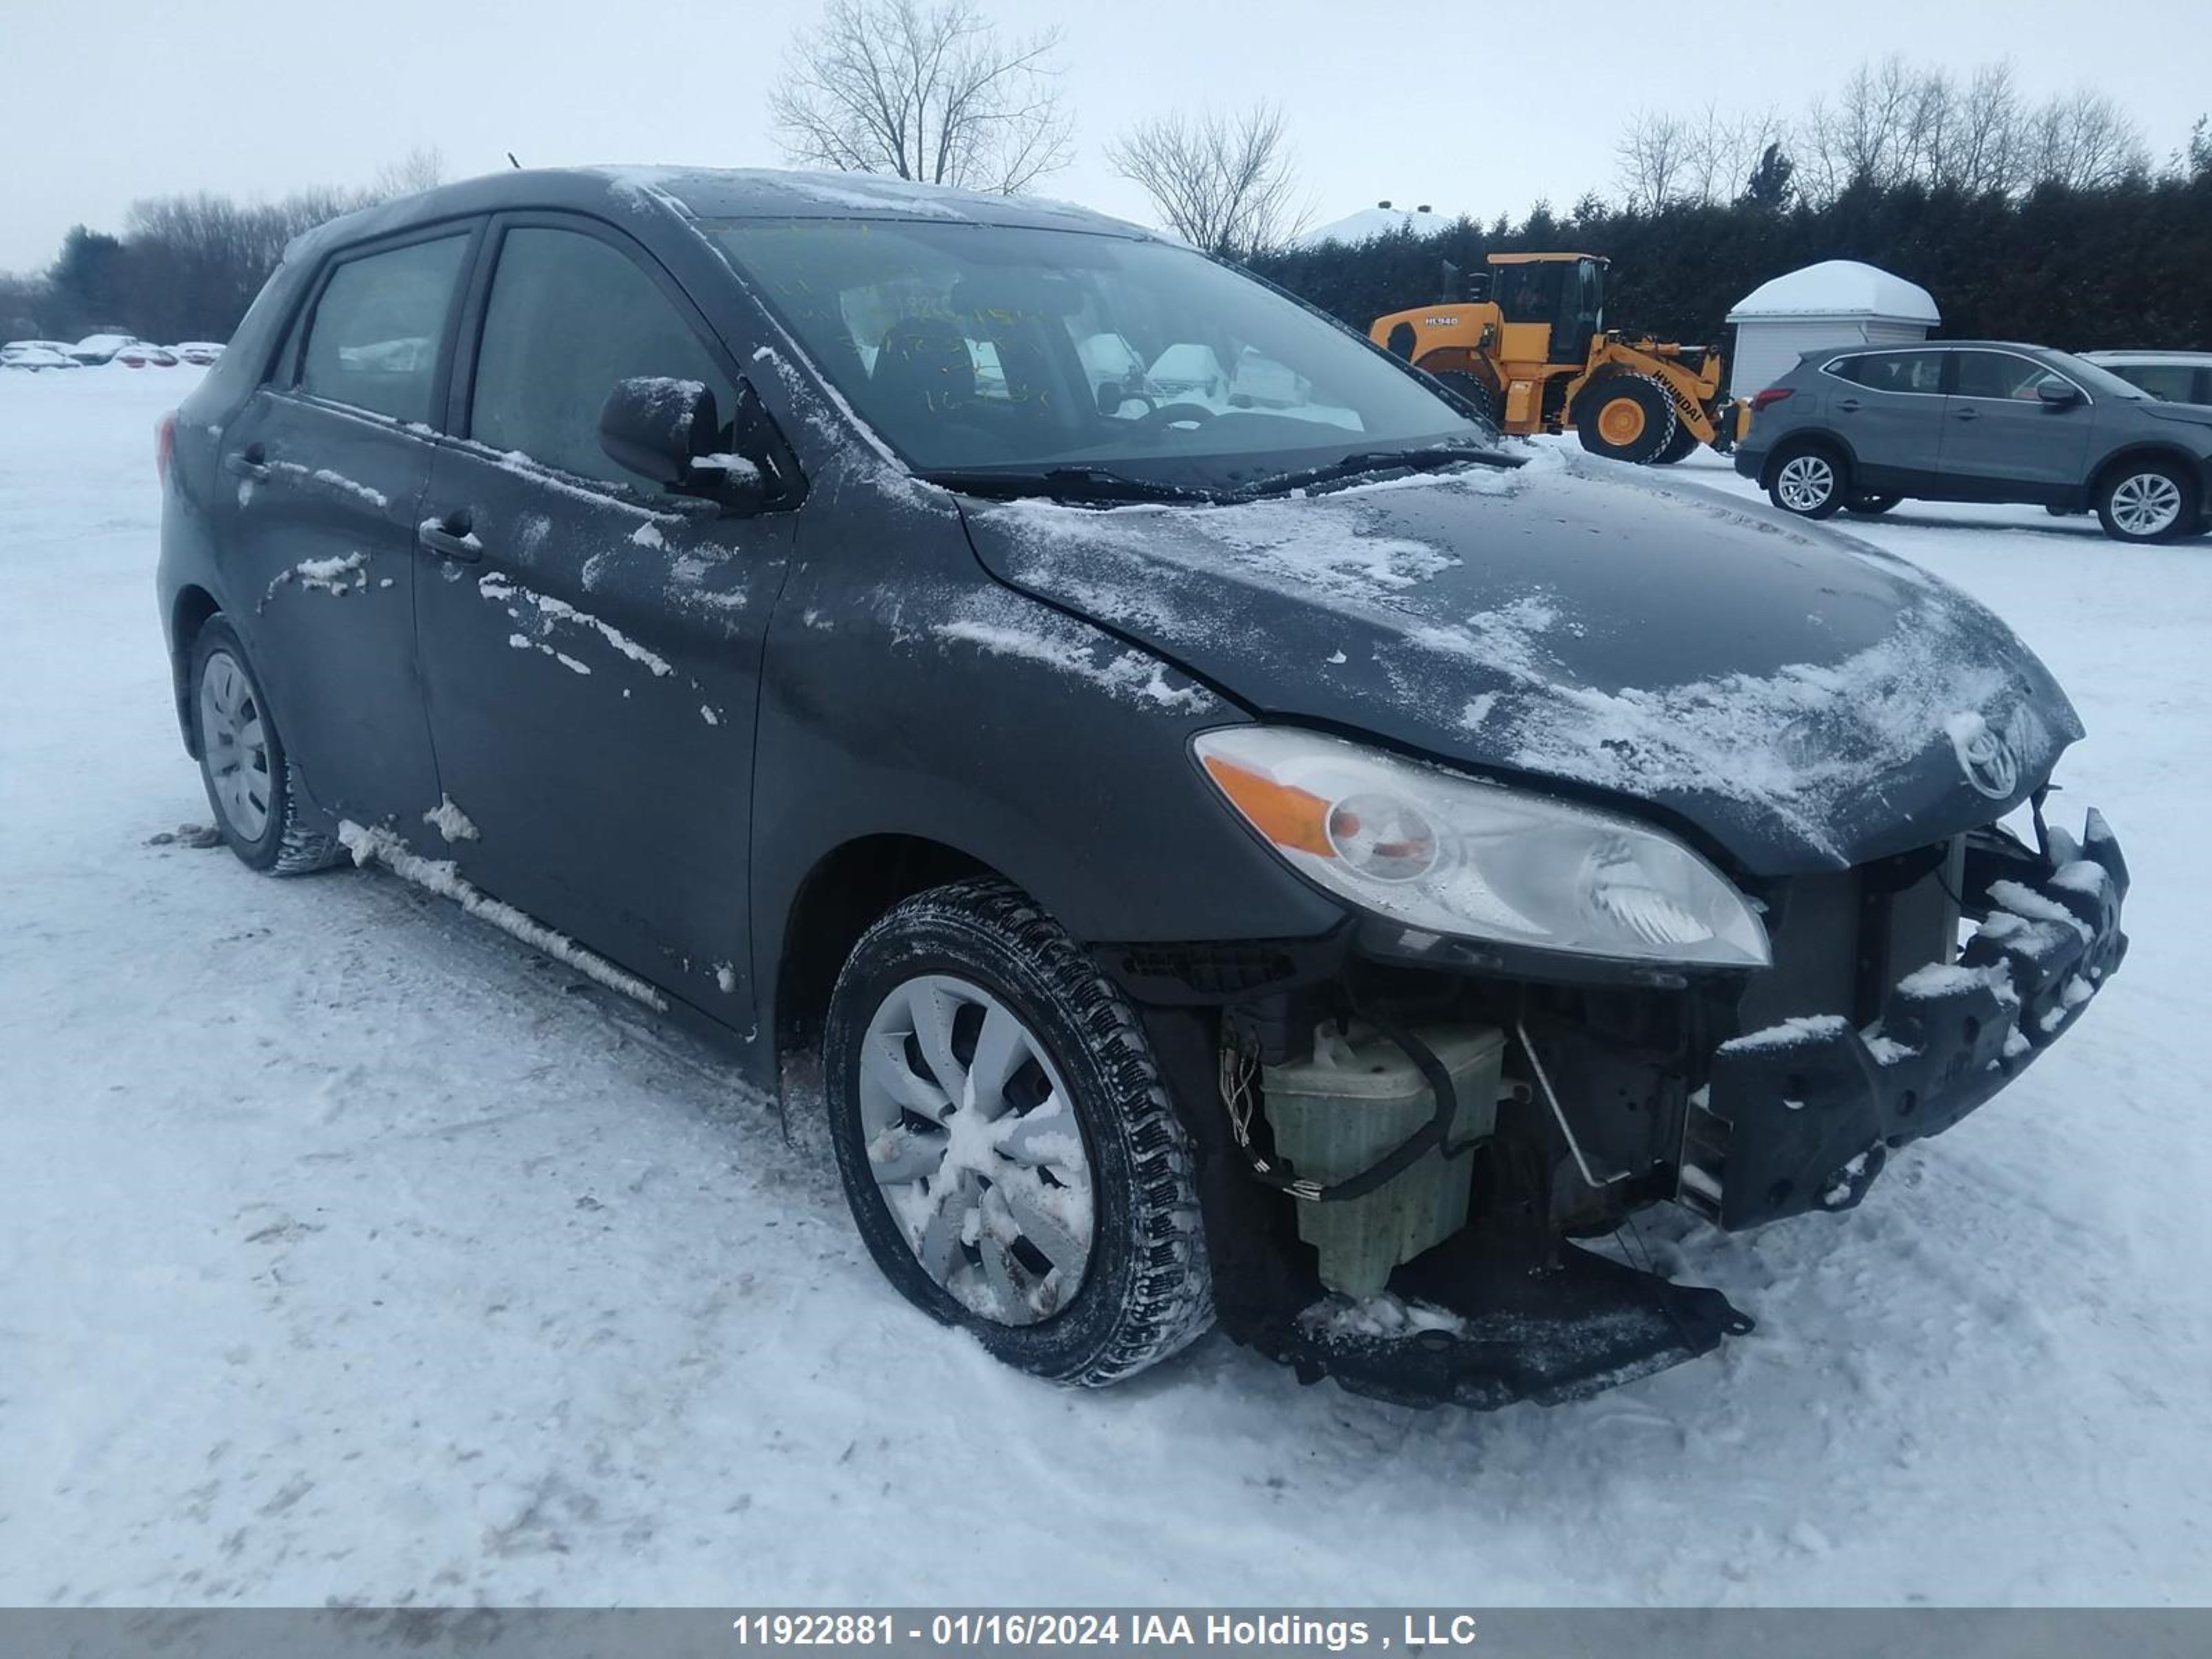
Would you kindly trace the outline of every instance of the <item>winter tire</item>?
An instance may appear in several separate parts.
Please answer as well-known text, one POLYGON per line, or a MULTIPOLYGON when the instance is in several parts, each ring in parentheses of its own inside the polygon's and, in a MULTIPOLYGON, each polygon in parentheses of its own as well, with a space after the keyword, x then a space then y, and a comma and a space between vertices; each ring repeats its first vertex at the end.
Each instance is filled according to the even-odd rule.
POLYGON ((190 706, 202 774, 217 830, 235 855, 250 868, 277 875, 303 874, 325 868, 337 861, 342 852, 331 836, 304 828, 299 815, 300 792, 274 720, 240 641, 220 612, 204 623, 191 651, 190 706))
POLYGON ((1694 431, 1680 422, 1678 411, 1674 433, 1664 449, 1654 458, 1652 464, 1663 465, 1674 465, 1684 459, 1698 447, 1700 441, 1694 431))
POLYGON ((824 1084, 835 1152, 854 1221, 876 1264, 908 1300, 941 1321, 969 1329, 1000 1359, 1044 1379, 1087 1387, 1115 1382, 1177 1352, 1208 1328, 1213 1311, 1189 1146, 1131 1008, 1060 928, 1014 889, 992 879, 936 888, 902 902, 866 931, 846 963, 832 994, 824 1038, 824 1084))
POLYGON ((1878 516, 1888 513, 1902 501, 1899 495, 1858 493, 1849 495, 1844 501, 1844 510, 1856 516, 1878 516))
POLYGON ((1843 506, 1848 496, 1841 464, 1830 451, 1817 447, 1805 447, 1785 453, 1778 462, 1769 488, 1770 500, 1779 508, 1796 516, 1820 520, 1833 516, 1843 506))
POLYGON ((1616 374, 1597 382, 1582 395, 1574 420, 1583 447, 1593 454, 1639 465, 1653 463, 1666 449, 1674 436, 1679 417, 1665 389, 1646 375, 1616 374))
POLYGON ((2111 539, 2137 544, 2171 540, 2197 521, 2199 503, 2197 480, 2180 465, 2161 459, 2120 465, 2106 478, 2097 492, 2095 508, 2105 532, 2111 539))

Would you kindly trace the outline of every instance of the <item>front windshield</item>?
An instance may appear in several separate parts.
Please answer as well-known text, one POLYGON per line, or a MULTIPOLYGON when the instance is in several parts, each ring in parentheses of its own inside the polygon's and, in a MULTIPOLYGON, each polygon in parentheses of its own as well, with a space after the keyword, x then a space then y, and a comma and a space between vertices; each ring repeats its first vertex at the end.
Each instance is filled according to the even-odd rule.
POLYGON ((2045 353, 2049 362, 2073 378, 2092 394, 2142 401, 2149 396, 2142 388, 2101 367, 2065 352, 2051 349, 2045 353))
POLYGON ((1224 489, 1362 453, 1486 441, 1491 435, 1383 356, 1266 287, 1184 247, 1107 234, 909 221, 745 220, 706 227, 837 389, 908 464, 925 473, 1095 468, 1183 487, 1224 489))

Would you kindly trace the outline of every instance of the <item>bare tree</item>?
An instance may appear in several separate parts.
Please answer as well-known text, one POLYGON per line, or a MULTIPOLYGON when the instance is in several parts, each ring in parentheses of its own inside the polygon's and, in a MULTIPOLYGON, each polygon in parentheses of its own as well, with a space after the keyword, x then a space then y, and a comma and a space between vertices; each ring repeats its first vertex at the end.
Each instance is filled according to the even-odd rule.
POLYGON ((2056 183, 2082 190, 2110 185, 2148 172, 2148 154, 2136 124, 2109 95, 2084 90, 2065 97, 2053 99, 2036 111, 2025 136, 2031 183, 2056 183))
POLYGON ((2030 108, 2022 100, 2008 63, 1981 65, 1963 86, 1940 69, 1917 69, 1894 54, 1860 64, 1833 100, 1814 99, 1790 142, 1802 191, 1814 203, 1827 201, 1856 183, 1886 188, 1909 182, 1969 192, 2019 194, 2046 181, 2090 189, 2148 172, 2149 156, 2136 124, 2112 98, 2086 89, 2030 108))
POLYGON ((1784 142, 1787 128, 1776 111, 1730 113, 1711 100, 1682 136, 1683 161, 1680 196, 1707 205, 1730 203, 1747 189, 1768 149, 1784 142))
POLYGON ((1974 194, 2012 189, 2020 170, 2021 103, 2008 63, 1999 62, 1978 68, 1960 107, 1957 136, 1950 149, 1951 176, 1946 181, 1974 194))
POLYGON ((436 146, 416 146, 401 157, 380 167, 369 186, 368 195, 375 200, 386 200, 431 189, 446 181, 442 154, 436 146))
POLYGON ((1295 167, 1279 107, 1263 102, 1237 116, 1174 114, 1133 126, 1106 148, 1107 159, 1116 172, 1144 190, 1167 225, 1195 246, 1245 258, 1279 248, 1296 236, 1309 216, 1296 198, 1295 167))
POLYGON ((1072 136, 1050 60, 1063 39, 1058 29, 1006 40, 968 0, 952 0, 925 9, 915 0, 830 0, 818 27, 799 34, 787 57, 783 79, 769 98, 771 116, 785 155, 793 162, 1012 194, 1068 163, 1072 136))
POLYGON ((1693 141, 1690 125, 1677 117, 1645 111, 1638 112, 1616 146, 1617 177, 1626 207, 1632 211, 1655 212, 1681 196, 1692 182, 1693 141))

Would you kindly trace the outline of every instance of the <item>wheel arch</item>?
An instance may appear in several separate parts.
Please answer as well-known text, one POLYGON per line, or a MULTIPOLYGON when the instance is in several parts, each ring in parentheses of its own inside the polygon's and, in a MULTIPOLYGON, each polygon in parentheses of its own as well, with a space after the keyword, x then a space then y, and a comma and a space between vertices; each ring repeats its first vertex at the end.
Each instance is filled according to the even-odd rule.
POLYGON ((191 713, 189 681, 192 653, 199 634, 210 619, 221 613, 222 606, 207 589, 193 582, 183 585, 172 600, 168 619, 173 702, 186 752, 196 759, 199 757, 197 735, 191 713))
POLYGON ((2212 492, 2212 462, 2172 441, 2158 439, 2144 439, 2130 441, 2102 459, 2090 475, 2086 498, 2094 505, 2117 473, 2127 467, 2149 461, 2173 463, 2192 479, 2198 491, 2200 505, 2212 492))
POLYGON ((1761 489, 1771 489, 1781 465, 1794 456, 1809 451, 1824 452, 1842 463, 1846 473, 1843 483, 1846 489, 1857 469, 1857 458, 1848 441, 1832 432, 1823 429, 1787 434, 1775 441, 1761 465, 1758 482, 1761 489))
POLYGON ((798 884, 784 921, 773 966, 774 981, 763 989, 771 1007, 777 1058, 802 1048, 820 1031, 836 977, 863 933, 899 902, 927 889, 975 877, 1007 878, 984 860, 943 842, 904 833, 876 833, 850 839, 823 854, 798 884))

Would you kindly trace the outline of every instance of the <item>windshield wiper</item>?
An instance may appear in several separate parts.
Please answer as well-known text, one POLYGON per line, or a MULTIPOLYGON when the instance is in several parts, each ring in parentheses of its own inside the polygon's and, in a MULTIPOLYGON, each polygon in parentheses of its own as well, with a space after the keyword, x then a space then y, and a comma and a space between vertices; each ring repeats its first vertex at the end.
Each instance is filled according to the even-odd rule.
POLYGON ((1398 471, 1426 471, 1461 464, 1474 464, 1506 470, 1515 470, 1525 465, 1525 458, 1484 447, 1448 445, 1355 453, 1323 465, 1263 477, 1244 486, 1236 492, 1239 497, 1271 494, 1371 473, 1398 471))
POLYGON ((1211 503, 1220 498, 1211 493, 1179 485, 1142 479, 1103 468, 1079 465, 1032 471, 949 470, 923 472, 924 480, 955 492, 1000 499, 1042 496, 1066 500, 1100 501, 1154 501, 1211 503))

